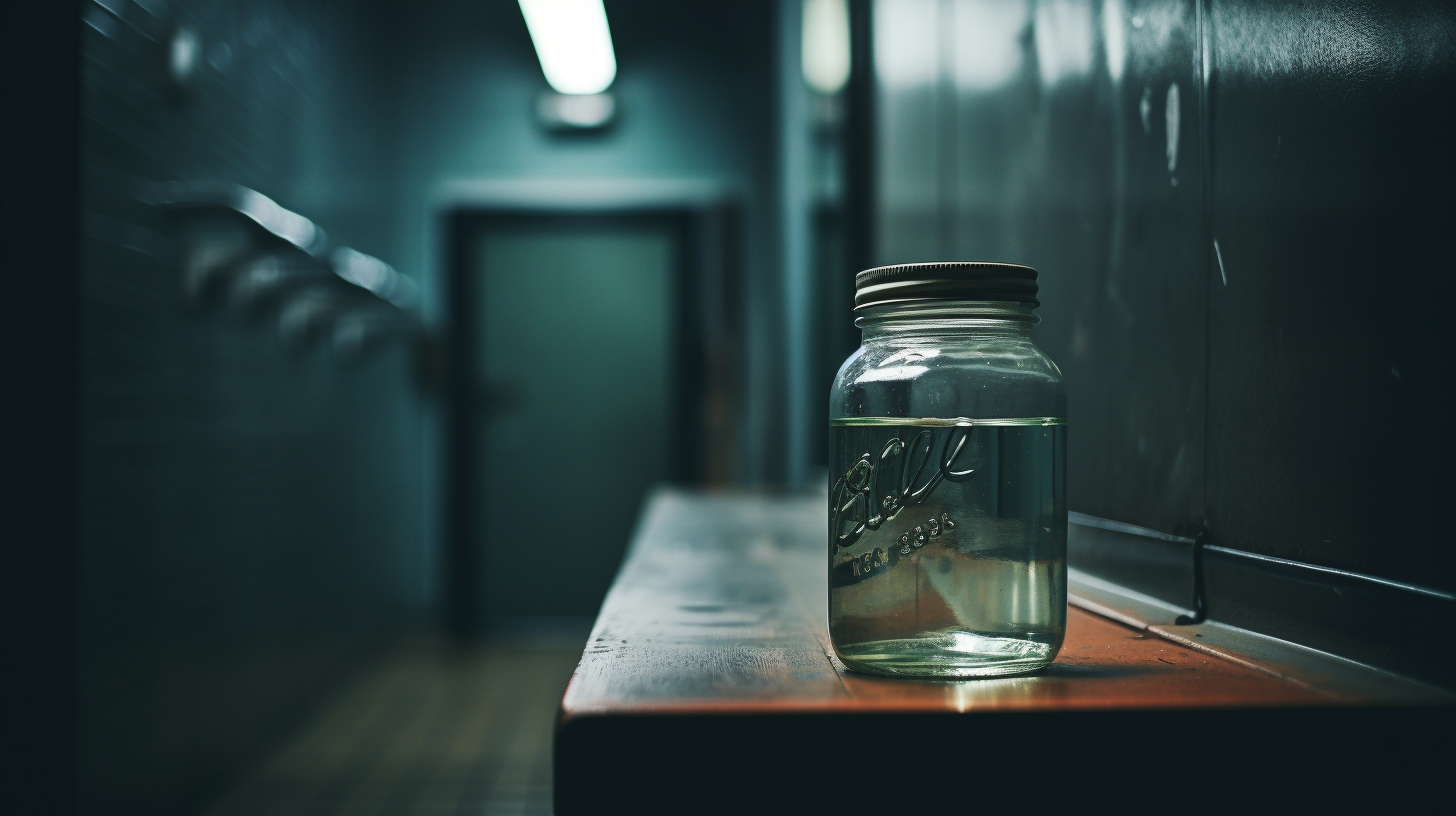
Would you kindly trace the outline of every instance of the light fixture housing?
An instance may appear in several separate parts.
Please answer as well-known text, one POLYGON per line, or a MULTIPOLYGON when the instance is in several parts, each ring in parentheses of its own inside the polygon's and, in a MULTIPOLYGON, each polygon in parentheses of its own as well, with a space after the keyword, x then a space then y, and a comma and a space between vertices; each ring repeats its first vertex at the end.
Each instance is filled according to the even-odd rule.
POLYGON ((616 114, 616 101, 611 93, 589 94, 560 94, 548 91, 540 94, 537 103, 537 116, 542 125, 549 130, 562 131, 574 131, 597 130, 607 127, 613 122, 616 114))
POLYGON ((617 67, 608 22, 601 0, 518 0, 547 83, 557 92, 563 94, 600 94, 608 88, 615 79, 617 67))

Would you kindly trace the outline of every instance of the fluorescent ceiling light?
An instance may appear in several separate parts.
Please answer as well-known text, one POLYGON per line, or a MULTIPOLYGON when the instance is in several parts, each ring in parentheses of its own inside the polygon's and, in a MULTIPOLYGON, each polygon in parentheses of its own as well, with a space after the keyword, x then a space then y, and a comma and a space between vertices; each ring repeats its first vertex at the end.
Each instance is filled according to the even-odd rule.
POLYGON ((518 0, 546 79, 553 89, 562 94, 596 94, 608 89, 616 76, 616 62, 605 12, 601 0, 518 0))
POLYGON ((802 69, 804 77, 809 86, 820 93, 830 95, 840 92, 848 82, 851 67, 849 18, 846 0, 805 0, 803 7, 802 36, 802 69))

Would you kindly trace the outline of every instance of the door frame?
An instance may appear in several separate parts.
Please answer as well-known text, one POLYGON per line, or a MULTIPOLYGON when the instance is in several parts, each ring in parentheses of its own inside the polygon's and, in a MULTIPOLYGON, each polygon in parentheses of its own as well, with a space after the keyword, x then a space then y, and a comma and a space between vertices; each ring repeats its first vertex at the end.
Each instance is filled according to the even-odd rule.
POLYGON ((482 569, 485 555, 476 536, 482 522, 476 500, 482 476, 476 458, 482 401, 474 380, 479 355, 476 277, 479 239, 488 229, 543 223, 577 226, 665 226, 675 239, 670 275, 669 426, 669 480, 690 486, 731 482, 738 451, 737 417, 741 414, 741 209, 729 199, 702 202, 629 202, 544 206, 540 202, 458 204, 443 212, 445 241, 446 347, 446 433, 444 449, 446 513, 443 587, 447 625, 456 636, 478 636, 487 623, 482 569))

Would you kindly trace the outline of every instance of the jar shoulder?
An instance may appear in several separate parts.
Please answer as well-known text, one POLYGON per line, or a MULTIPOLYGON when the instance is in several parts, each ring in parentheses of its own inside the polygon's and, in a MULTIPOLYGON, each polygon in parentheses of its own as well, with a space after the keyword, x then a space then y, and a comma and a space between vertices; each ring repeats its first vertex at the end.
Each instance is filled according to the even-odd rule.
POLYGON ((870 416, 909 417, 1065 417, 1065 390, 1060 369, 1029 337, 1000 337, 964 342, 906 341, 866 343, 846 360, 835 379, 831 394, 831 418, 870 416))

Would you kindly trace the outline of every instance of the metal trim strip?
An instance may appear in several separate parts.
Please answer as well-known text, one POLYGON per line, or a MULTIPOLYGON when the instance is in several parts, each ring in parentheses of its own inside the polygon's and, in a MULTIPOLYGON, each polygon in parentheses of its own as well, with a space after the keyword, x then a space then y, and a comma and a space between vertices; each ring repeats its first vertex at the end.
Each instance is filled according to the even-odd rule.
POLYGON ((1297 571, 1306 570, 1358 581, 1363 581, 1398 590, 1422 594, 1439 600, 1456 602, 1456 593, 1436 589, 1356 572, 1295 561, 1213 545, 1207 545, 1205 550, 1234 558, 1245 558, 1297 571))

